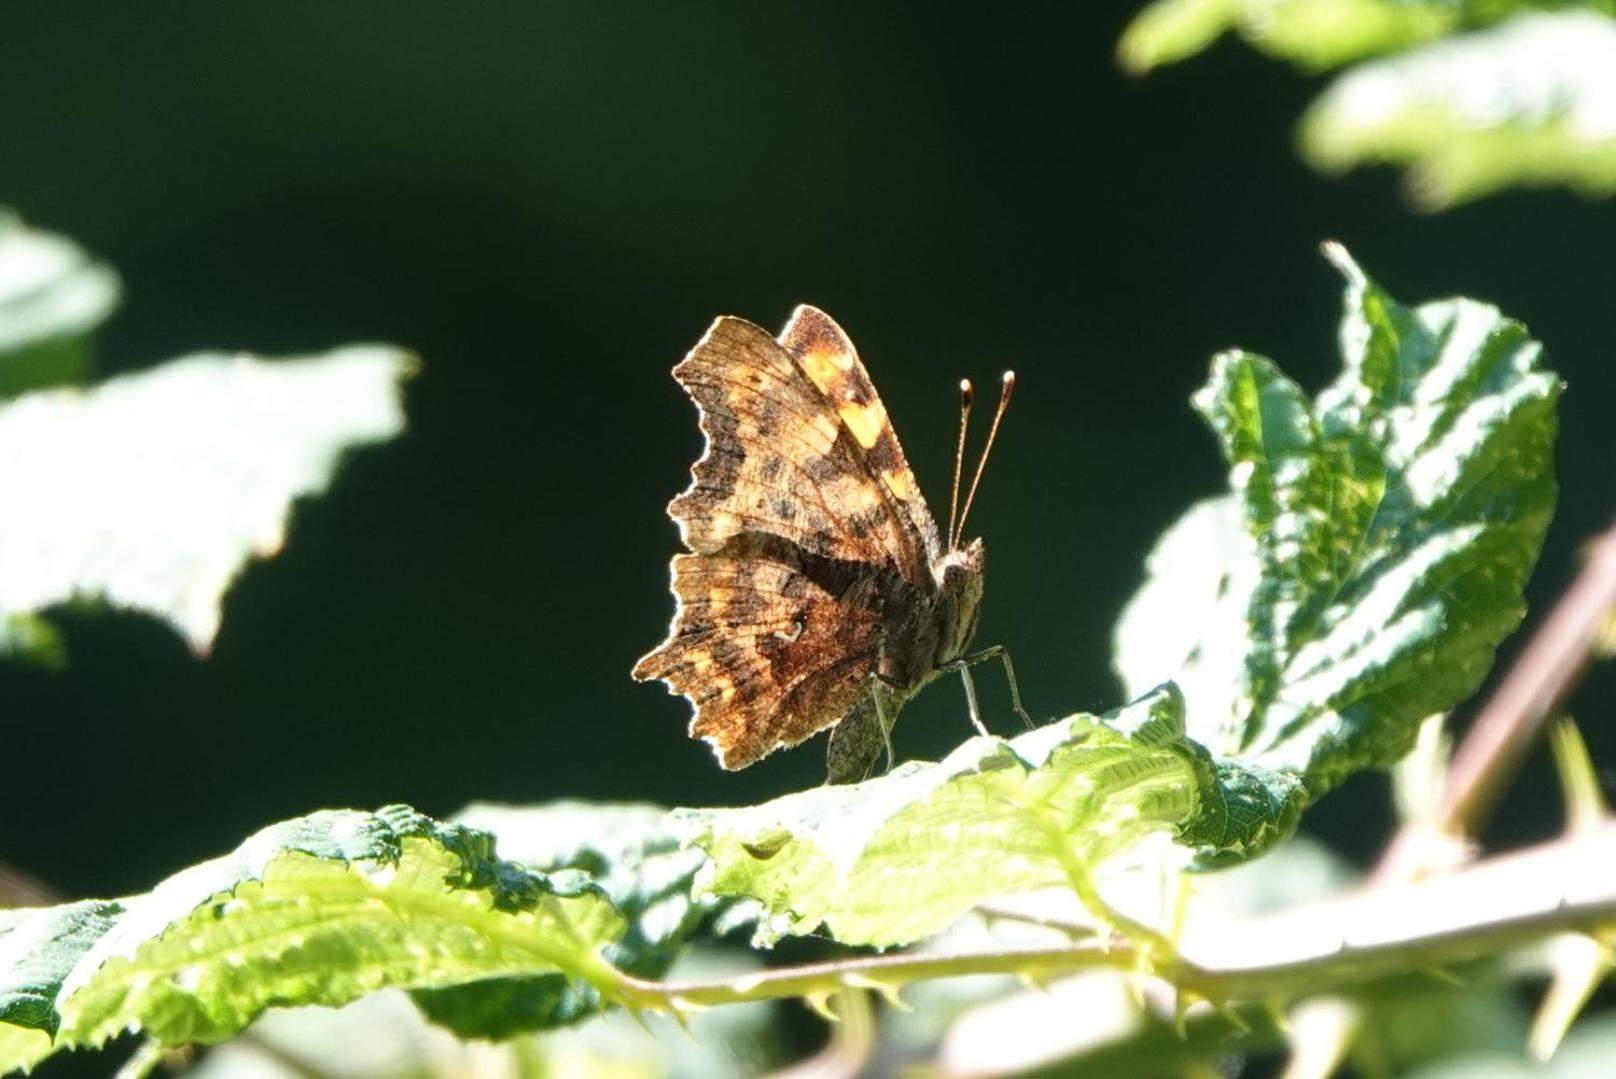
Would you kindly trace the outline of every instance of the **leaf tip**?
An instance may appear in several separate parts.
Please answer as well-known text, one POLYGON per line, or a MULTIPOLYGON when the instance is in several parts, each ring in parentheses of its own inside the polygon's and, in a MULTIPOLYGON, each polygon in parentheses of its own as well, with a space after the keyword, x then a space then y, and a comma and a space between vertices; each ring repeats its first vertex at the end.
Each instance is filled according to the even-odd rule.
POLYGON ((1320 248, 1322 256, 1332 264, 1353 287, 1362 288, 1367 284, 1367 277, 1361 268, 1352 257, 1342 243, 1336 240, 1326 240, 1321 243, 1320 248))

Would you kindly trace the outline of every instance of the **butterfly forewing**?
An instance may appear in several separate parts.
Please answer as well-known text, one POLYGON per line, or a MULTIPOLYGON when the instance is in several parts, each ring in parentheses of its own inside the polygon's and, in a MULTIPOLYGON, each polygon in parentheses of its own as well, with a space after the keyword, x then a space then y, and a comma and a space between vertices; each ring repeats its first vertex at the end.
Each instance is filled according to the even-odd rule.
POLYGON ((733 537, 749 530, 782 537, 816 554, 877 563, 890 559, 900 564, 906 539, 902 525, 891 513, 863 514, 869 474, 835 412, 782 346, 759 327, 742 319, 719 318, 706 336, 672 372, 698 406, 707 449, 692 469, 692 485, 668 506, 687 546, 698 554, 716 550, 733 537))
POLYGON ((789 353, 835 413, 845 437, 853 441, 865 475, 877 484, 881 502, 864 507, 862 513, 889 515, 904 533, 897 564, 907 580, 923 588, 930 580, 931 565, 941 553, 937 529, 880 398, 848 335, 826 313, 806 304, 796 309, 780 337, 780 345, 789 353))

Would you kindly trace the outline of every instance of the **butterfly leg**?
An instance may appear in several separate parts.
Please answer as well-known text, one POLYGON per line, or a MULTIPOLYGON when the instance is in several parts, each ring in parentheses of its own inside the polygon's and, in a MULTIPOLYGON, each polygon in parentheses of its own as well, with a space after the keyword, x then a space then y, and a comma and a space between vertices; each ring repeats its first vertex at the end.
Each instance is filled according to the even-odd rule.
POLYGON ((887 771, 895 764, 895 753, 890 732, 904 701, 899 688, 877 669, 866 681, 867 690, 843 719, 831 728, 827 749, 827 784, 857 783, 876 773, 876 767, 885 752, 887 771))
POLYGON ((963 659, 945 665, 958 670, 964 686, 971 723, 981 735, 988 736, 989 732, 981 720, 973 680, 969 672, 969 666, 963 659))
POLYGON ((879 672, 871 672, 870 694, 881 735, 885 756, 885 765, 883 773, 891 770, 895 763, 895 754, 891 738, 891 728, 887 720, 882 701, 883 682, 879 672))
POLYGON ((1031 729, 1035 726, 1023 705, 1019 691, 1019 686, 1008 650, 1003 645, 995 645, 962 657, 947 665, 959 667, 966 683, 968 701, 971 707, 973 722, 981 729, 983 728, 977 715, 973 689, 969 676, 965 674, 967 667, 995 658, 1001 661, 1006 677, 1014 710, 1026 728, 1031 729))

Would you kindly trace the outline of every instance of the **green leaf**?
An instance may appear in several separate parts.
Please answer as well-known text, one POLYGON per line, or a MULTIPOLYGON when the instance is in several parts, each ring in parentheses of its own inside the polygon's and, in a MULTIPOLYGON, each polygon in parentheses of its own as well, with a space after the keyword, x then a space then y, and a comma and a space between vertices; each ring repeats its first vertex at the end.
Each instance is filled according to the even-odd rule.
POLYGON ((1124 31, 1117 48, 1118 60, 1125 69, 1138 74, 1145 73, 1153 68, 1185 59, 1206 49, 1221 36, 1240 25, 1241 0, 1155 0, 1138 13, 1124 31))
POLYGON ((374 812, 325 811, 264 829, 230 855, 183 871, 146 895, 98 908, 76 906, 6 914, 0 1024, 0 1072, 40 1059, 37 1034, 26 1040, 14 1032, 58 1032, 53 1048, 98 1045, 125 1029, 138 1029, 164 1045, 216 1042, 236 1033, 267 1007, 303 1004, 339 1005, 384 987, 423 988, 494 978, 557 974, 609 983, 616 975, 598 953, 623 937, 624 922, 601 888, 577 871, 541 874, 496 859, 491 836, 460 826, 438 825, 404 806, 374 812))
POLYGON ((124 910, 118 903, 90 901, 43 909, 0 910, 0 1070, 30 1065, 49 1055, 52 1040, 61 1023, 54 1004, 61 985, 84 953, 109 931, 124 910))
POLYGON ((117 304, 120 289, 115 274, 107 267, 90 259, 79 247, 60 237, 26 228, 15 215, 0 210, 0 399, 37 387, 80 381, 88 372, 90 352, 89 334, 106 318, 117 304))
POLYGON ((1215 760, 1211 781, 1203 787, 1202 812, 1180 829, 1176 840, 1196 852, 1195 868, 1210 869, 1238 865, 1272 849, 1293 835, 1309 799, 1305 784, 1296 776, 1221 758, 1215 760))
POLYGON ((391 437, 403 427, 397 384, 412 364, 406 353, 385 346, 356 346, 301 360, 268 362, 241 355, 201 354, 91 388, 34 391, 0 405, 0 512, 8 524, 0 533, 0 651, 50 650, 54 643, 35 612, 65 601, 91 599, 149 612, 169 620, 197 650, 206 650, 218 628, 221 595, 247 557, 271 555, 281 545, 291 500, 325 489, 346 446, 391 437))
MULTIPOLYGON (((493 835, 503 856, 533 871, 549 874, 570 870, 586 873, 607 895, 626 922, 625 933, 602 953, 621 971, 644 978, 663 977, 689 937, 717 905, 691 899, 692 880, 705 859, 699 850, 683 848, 664 808, 648 804, 602 804, 566 801, 535 807, 476 804, 459 814, 456 822, 493 835)), ((520 1032, 542 1030, 574 1022, 599 1010, 604 1002, 597 987, 559 974, 483 981, 411 993, 426 1016, 464 1038, 506 1039, 520 1032)))
POLYGON ((1183 740, 1181 697, 1168 685, 1108 717, 1074 715, 1008 741, 988 737, 972 739, 938 764, 910 762, 875 780, 796 793, 756 807, 677 811, 693 842, 712 859, 697 879, 697 890, 708 895, 754 897, 767 914, 756 935, 760 943, 821 930, 846 943, 891 946, 930 936, 985 898, 1066 883, 1155 832, 1171 831, 1197 816, 1207 773, 1203 755, 1183 740))
POLYGON ((1406 54, 1359 67, 1340 78, 1310 110, 1301 127, 1302 151, 1319 168, 1339 170, 1367 163, 1389 163, 1408 167, 1408 191, 1417 203, 1430 209, 1444 209, 1512 185, 1563 185, 1595 197, 1616 193, 1616 20, 1591 10, 1521 16, 1498 27, 1434 44, 1406 54))
POLYGON ((456 817, 455 822, 493 835, 504 858, 545 874, 574 869, 589 875, 630 923, 626 939, 654 949, 679 941, 710 909, 690 897, 690 883, 705 859, 699 852, 683 846, 666 808, 648 803, 595 803, 567 800, 536 806, 512 806, 483 803, 470 805, 456 817))
MULTIPOLYGON (((1195 507, 1163 537, 1148 563, 1150 575, 1117 627, 1116 666, 1130 692, 1170 677, 1186 692, 1189 733, 1242 775, 1222 788, 1235 815, 1299 808, 1298 779, 1313 798, 1356 769, 1391 764, 1408 748, 1423 718, 1446 710, 1474 690, 1492 662, 1497 644, 1523 617, 1522 589, 1539 551, 1555 498, 1552 461, 1559 382, 1542 366, 1540 345, 1491 306, 1461 299, 1405 308, 1384 293, 1337 247, 1329 250, 1347 279, 1341 376, 1312 403, 1270 360, 1235 351, 1216 357, 1210 380, 1194 399, 1229 459, 1232 495, 1195 507)), ((1186 834, 1215 837, 1217 821, 1201 821, 1186 834)))

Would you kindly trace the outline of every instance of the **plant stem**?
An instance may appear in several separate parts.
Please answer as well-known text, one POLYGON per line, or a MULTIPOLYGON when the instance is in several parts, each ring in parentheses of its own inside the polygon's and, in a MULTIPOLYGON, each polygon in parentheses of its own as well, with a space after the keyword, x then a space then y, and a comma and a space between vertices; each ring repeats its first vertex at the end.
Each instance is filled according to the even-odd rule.
MULTIPOLYGON (((1493 857, 1451 874, 1350 895, 1274 915, 1220 924, 1214 936, 1186 938, 1170 979, 1181 992, 1213 1001, 1289 998, 1328 992, 1399 973, 1440 969, 1503 952, 1565 932, 1616 931, 1616 821, 1608 821, 1584 832, 1521 852, 1493 857)), ((984 974, 1020 975, 1034 980, 1100 967, 1137 973, 1144 958, 1132 942, 1119 940, 1102 949, 1094 944, 942 954, 915 953, 850 959, 713 980, 661 983, 620 975, 608 990, 634 1008, 691 1011, 717 1005, 789 997, 823 997, 850 986, 894 993, 903 985, 925 979, 984 974)))
POLYGON ((1499 792, 1519 765, 1524 748, 1539 732, 1580 677, 1602 633, 1602 627, 1616 603, 1616 528, 1612 528, 1590 543, 1584 568, 1553 610, 1474 723, 1454 759, 1445 796, 1439 810, 1439 823, 1450 831, 1474 832, 1490 811, 1499 792))

